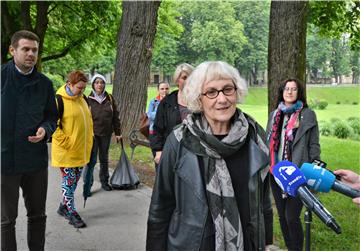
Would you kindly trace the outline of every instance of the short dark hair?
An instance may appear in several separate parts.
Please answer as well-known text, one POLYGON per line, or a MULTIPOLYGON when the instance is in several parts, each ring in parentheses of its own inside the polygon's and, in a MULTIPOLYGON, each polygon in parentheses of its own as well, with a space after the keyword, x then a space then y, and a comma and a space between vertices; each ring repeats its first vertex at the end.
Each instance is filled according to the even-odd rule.
POLYGON ((40 40, 38 36, 34 33, 30 31, 26 30, 21 30, 16 32, 12 35, 11 42, 11 46, 15 48, 19 47, 18 46, 18 43, 20 39, 26 39, 36 41, 39 43, 40 43, 40 40))
POLYGON ((75 70, 75 71, 70 72, 67 79, 67 83, 71 83, 69 84, 74 85, 79 82, 82 81, 86 83, 88 82, 88 79, 84 72, 79 70, 75 70))
POLYGON ((307 107, 308 106, 306 100, 304 87, 302 83, 299 79, 295 78, 288 78, 282 82, 278 89, 278 98, 277 105, 278 105, 285 100, 283 98, 283 94, 286 84, 289 82, 295 82, 298 90, 297 93, 297 100, 299 100, 303 102, 303 107, 307 107))
POLYGON ((166 85, 170 86, 168 82, 164 81, 160 82, 157 84, 157 89, 159 89, 160 85, 163 84, 168 84, 166 85))

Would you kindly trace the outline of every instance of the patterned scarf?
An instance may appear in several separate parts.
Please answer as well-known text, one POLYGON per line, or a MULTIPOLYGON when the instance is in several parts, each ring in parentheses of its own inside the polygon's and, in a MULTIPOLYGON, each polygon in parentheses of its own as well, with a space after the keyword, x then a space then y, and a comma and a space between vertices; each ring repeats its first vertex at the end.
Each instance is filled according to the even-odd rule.
POLYGON ((270 171, 272 174, 272 169, 274 165, 278 162, 277 158, 277 154, 279 150, 280 140, 280 134, 281 132, 280 127, 282 126, 280 123, 282 114, 286 114, 291 115, 286 125, 284 145, 285 145, 284 152, 285 150, 286 159, 291 159, 290 154, 289 143, 294 140, 294 129, 299 127, 299 115, 303 107, 303 102, 299 100, 290 107, 286 107, 284 103, 282 102, 279 104, 277 109, 274 113, 273 118, 273 122, 270 137, 270 142, 269 146, 270 150, 270 171))
POLYGON ((244 250, 243 235, 240 216, 229 172, 226 165, 224 158, 237 152, 245 142, 248 132, 249 125, 243 113, 238 109, 233 118, 230 131, 228 135, 220 141, 219 139, 212 134, 211 129, 203 114, 198 113, 188 115, 179 128, 175 129, 175 135, 178 140, 184 139, 183 142, 186 147, 192 151, 199 152, 209 157, 209 163, 205 164, 204 175, 208 204, 215 227, 215 241, 216 251, 225 250, 229 251, 236 250, 244 250))

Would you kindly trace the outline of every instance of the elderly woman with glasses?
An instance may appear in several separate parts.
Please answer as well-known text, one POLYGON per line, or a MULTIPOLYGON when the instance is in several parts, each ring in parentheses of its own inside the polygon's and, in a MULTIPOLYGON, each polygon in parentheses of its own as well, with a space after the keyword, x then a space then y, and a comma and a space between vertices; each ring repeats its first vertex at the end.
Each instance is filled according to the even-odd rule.
MULTIPOLYGON (((270 170, 278 161, 287 160, 291 161, 300 167, 305 162, 311 162, 315 160, 320 160, 320 155, 319 134, 317 121, 315 113, 307 107, 303 85, 296 78, 289 78, 282 83, 278 90, 278 96, 277 109, 270 114, 267 129, 268 140, 270 152, 270 170)), ((302 206, 301 199, 288 196, 280 189, 272 176, 271 181, 271 187, 278 213, 282 232, 285 243, 289 251, 298 251, 302 250, 304 237, 300 217, 302 206)))
POLYGON ((149 211, 146 250, 259 250, 272 243, 272 211, 269 193, 268 152, 265 142, 263 129, 250 117, 236 107, 237 103, 242 100, 247 91, 246 84, 235 68, 224 62, 219 61, 203 62, 192 72, 183 91, 183 96, 188 108, 192 112, 167 138, 157 172, 149 211))

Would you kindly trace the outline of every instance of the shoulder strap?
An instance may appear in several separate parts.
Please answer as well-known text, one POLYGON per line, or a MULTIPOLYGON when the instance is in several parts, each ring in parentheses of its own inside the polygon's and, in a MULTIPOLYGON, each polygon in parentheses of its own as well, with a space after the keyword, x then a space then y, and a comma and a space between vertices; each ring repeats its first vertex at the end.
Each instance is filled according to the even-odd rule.
POLYGON ((113 105, 113 99, 112 94, 108 93, 109 98, 112 105, 113 105))
POLYGON ((57 107, 58 111, 58 115, 59 123, 58 125, 60 129, 62 129, 61 120, 63 116, 64 110, 64 105, 63 100, 61 95, 57 94, 55 95, 56 99, 57 107))
POLYGON ((88 99, 86 95, 84 94, 83 93, 83 97, 87 104, 89 105, 88 99))

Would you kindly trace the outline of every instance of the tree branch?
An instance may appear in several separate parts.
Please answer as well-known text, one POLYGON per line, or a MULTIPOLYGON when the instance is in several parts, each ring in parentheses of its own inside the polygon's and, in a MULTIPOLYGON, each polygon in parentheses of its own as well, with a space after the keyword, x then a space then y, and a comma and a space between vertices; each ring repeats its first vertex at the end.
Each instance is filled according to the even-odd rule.
POLYGON ((61 52, 48 56, 42 57, 42 62, 44 62, 56 59, 61 58, 67 55, 71 49, 72 49, 83 43, 88 39, 91 38, 86 34, 92 34, 97 31, 98 31, 99 28, 96 28, 88 32, 84 33, 84 37, 81 37, 76 40, 70 42, 70 44, 64 48, 63 48, 61 52))

